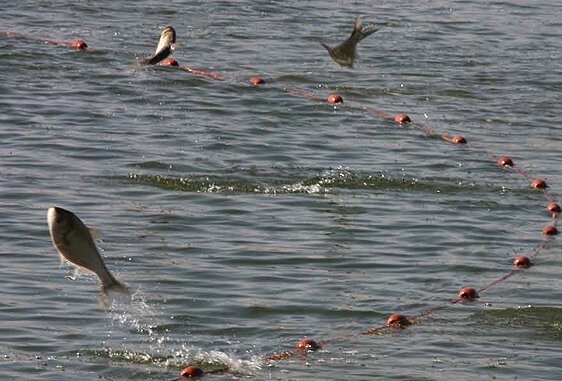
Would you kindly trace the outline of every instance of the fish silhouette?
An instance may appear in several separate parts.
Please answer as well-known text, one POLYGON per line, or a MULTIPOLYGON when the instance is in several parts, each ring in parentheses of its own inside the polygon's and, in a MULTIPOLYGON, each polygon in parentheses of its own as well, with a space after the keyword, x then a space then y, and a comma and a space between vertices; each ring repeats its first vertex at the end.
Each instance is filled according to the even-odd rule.
POLYGON ((142 64, 147 65, 154 65, 168 57, 177 47, 176 40, 176 33, 174 27, 168 26, 163 29, 158 43, 154 54, 145 60, 141 61, 142 64))
POLYGON ((349 38, 340 44, 334 47, 331 47, 323 43, 321 43, 323 47, 327 49, 331 58, 342 67, 348 67, 352 68, 357 55, 357 44, 366 37, 380 29, 381 28, 367 27, 363 27, 359 19, 356 19, 353 30, 349 38))
POLYGON ((106 296, 108 292, 113 291, 129 294, 128 288, 115 279, 113 275, 110 273, 96 247, 91 231, 74 213, 59 207, 52 207, 48 209, 47 218, 50 236, 55 247, 63 259, 78 267, 89 271, 97 275, 100 283, 102 296, 106 296))

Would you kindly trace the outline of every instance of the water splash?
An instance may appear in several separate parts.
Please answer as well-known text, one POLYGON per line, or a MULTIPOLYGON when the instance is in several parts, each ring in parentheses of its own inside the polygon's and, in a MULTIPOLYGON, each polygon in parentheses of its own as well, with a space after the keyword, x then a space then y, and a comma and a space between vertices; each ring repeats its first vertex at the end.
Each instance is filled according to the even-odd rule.
POLYGON ((248 360, 243 360, 227 353, 218 350, 206 351, 194 346, 170 337, 168 328, 163 331, 157 328, 169 322, 163 315, 163 311, 151 305, 142 290, 136 290, 130 299, 120 298, 114 298, 107 310, 107 316, 111 337, 113 330, 124 330, 136 334, 144 335, 145 343, 132 343, 121 342, 117 348, 107 347, 103 349, 89 351, 92 355, 133 364, 143 364, 160 367, 180 369, 190 365, 196 365, 208 371, 227 368, 230 373, 244 375, 252 375, 261 369, 262 362, 260 356, 254 356, 248 360), (146 350, 138 350, 144 346, 146 350))
POLYGON ((400 189, 412 191, 431 192, 448 192, 453 193, 478 190, 478 186, 474 184, 465 184, 461 181, 447 179, 445 183, 437 179, 422 181, 416 178, 394 178, 382 173, 360 173, 351 171, 347 169, 338 168, 324 170, 319 174, 304 177, 300 174, 294 173, 275 173, 270 176, 253 176, 249 173, 240 172, 223 176, 198 176, 176 177, 159 174, 143 174, 132 172, 125 176, 114 176, 110 179, 137 184, 156 187, 169 190, 200 193, 233 193, 282 194, 327 194, 336 189, 367 189, 371 190, 400 189))
POLYGON ((111 303, 108 307, 108 316, 111 327, 119 327, 126 330, 132 330, 137 333, 149 335, 148 337, 156 340, 158 333, 154 331, 157 324, 158 317, 160 313, 158 309, 151 305, 146 301, 144 293, 139 288, 128 298, 122 298, 116 297, 111 300, 111 303))

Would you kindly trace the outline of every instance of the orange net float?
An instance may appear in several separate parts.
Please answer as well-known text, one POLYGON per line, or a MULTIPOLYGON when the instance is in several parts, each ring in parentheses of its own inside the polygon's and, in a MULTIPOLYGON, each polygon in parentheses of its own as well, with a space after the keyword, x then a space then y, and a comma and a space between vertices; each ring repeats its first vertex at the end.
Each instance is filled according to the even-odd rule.
POLYGON ((264 79, 260 77, 253 77, 250 79, 250 83, 254 85, 262 85, 266 83, 264 79))
POLYGON ((509 167, 513 167, 514 165, 514 164, 511 158, 507 157, 500 157, 497 162, 500 167, 504 167, 508 166, 509 167))
POLYGON ((180 381, 181 379, 190 378, 199 378, 204 376, 205 372, 200 368, 196 366, 192 365, 187 367, 182 370, 180 374, 180 378, 177 378, 170 381, 180 381))
POLYGON ((518 256, 520 257, 516 257, 513 262, 515 268, 520 269, 525 269, 530 267, 534 265, 533 264, 529 258, 525 256, 518 256))
POLYGON ((327 101, 328 103, 333 105, 338 104, 343 104, 344 102, 342 97, 338 94, 332 94, 328 96, 327 101))
POLYGON ((179 67, 179 62, 176 60, 172 58, 166 58, 166 59, 158 63, 159 66, 175 67, 179 67))
POLYGON ((396 115, 394 119, 395 122, 401 124, 407 124, 412 122, 412 119, 406 114, 398 114, 400 115, 396 115))
POLYGON ((88 50, 89 47, 88 47, 87 43, 83 40, 80 39, 75 41, 70 44, 70 47, 75 49, 78 50, 88 50))
POLYGON ((466 287, 462 289, 461 289, 459 293, 458 294, 458 298, 465 301, 470 301, 479 298, 479 296, 477 292, 474 288, 470 287, 466 287))
POLYGON ((558 229, 554 226, 550 225, 543 228, 543 235, 548 236, 554 236, 559 234, 558 229))
POLYGON ((313 352, 317 351, 321 349, 321 347, 317 342, 312 339, 303 339, 297 343, 295 347, 298 351, 303 352, 313 352))
POLYGON ((555 203, 552 203, 547 206, 547 210, 553 214, 553 216, 556 216, 561 213, 562 209, 559 204, 555 203))
POLYGON ((542 179, 537 179, 533 181, 532 181, 530 185, 533 188, 539 190, 543 190, 547 188, 548 186, 544 180, 542 179))
POLYGON ((386 322, 386 326, 392 328, 404 328, 412 324, 410 320, 405 315, 396 313, 392 315, 388 318, 386 322))

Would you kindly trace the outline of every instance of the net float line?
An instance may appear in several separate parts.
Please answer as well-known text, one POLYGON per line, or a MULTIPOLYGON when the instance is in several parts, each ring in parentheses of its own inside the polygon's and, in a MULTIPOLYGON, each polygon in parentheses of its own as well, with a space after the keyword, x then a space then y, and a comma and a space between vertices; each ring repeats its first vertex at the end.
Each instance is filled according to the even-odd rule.
MULTIPOLYGON (((507 279, 519 271, 530 268, 534 264, 529 257, 523 256, 519 256, 513 260, 514 267, 505 275, 493 281, 477 290, 471 287, 464 287, 458 293, 457 298, 446 304, 431 309, 410 317, 399 313, 392 314, 387 319, 384 325, 368 329, 360 334, 364 336, 371 335, 382 335, 384 331, 403 329, 421 322, 420 319, 454 304, 461 302, 466 303, 471 302, 479 298, 481 293, 490 287, 507 279)), ((304 360, 308 354, 320 350, 325 345, 333 342, 360 336, 352 333, 317 342, 310 338, 301 340, 296 344, 294 349, 275 354, 269 355, 262 360, 267 363, 282 361, 298 355, 304 360)), ((170 381, 179 381, 184 378, 197 378, 207 375, 228 373, 230 370, 229 366, 220 369, 209 371, 204 371, 198 367, 192 365, 182 370, 179 378, 170 381)), ((547 239, 544 239, 541 243, 534 251, 532 256, 537 255, 539 251, 545 247, 547 239)))
POLYGON ((224 76, 220 74, 208 71, 203 71, 201 70, 188 67, 184 67, 183 70, 192 74, 194 74, 209 77, 218 80, 224 80, 224 76))
MULTIPOLYGON (((308 99, 319 100, 325 100, 329 103, 330 101, 325 99, 325 98, 312 93, 304 92, 299 90, 288 88, 286 88, 282 89, 291 95, 303 97, 308 99)), ((342 97, 342 102, 340 103, 343 103, 343 99, 342 97)))
MULTIPOLYGON (((468 144, 467 139, 460 135, 452 136, 436 133, 434 129, 424 124, 415 122, 406 114, 398 114, 394 116, 390 114, 380 111, 368 106, 363 106, 358 104, 350 103, 351 107, 359 109, 388 121, 392 121, 402 126, 410 125, 428 135, 436 136, 447 142, 454 144, 468 144)), ((500 157, 489 154, 487 155, 502 167, 508 167, 514 170, 526 179, 532 178, 519 167, 515 165, 511 159, 507 157, 500 157)), ((308 99, 323 100, 323 97, 313 94, 295 90, 288 90, 291 95, 299 95, 308 99)), ((339 104, 344 104, 343 98, 338 94, 333 93, 326 99, 327 103, 334 105, 339 104)), ((536 189, 546 190, 547 186, 543 179, 535 179, 530 186, 536 189)), ((554 202, 553 198, 546 193, 545 195, 549 201, 554 202)))
MULTIPOLYGON (((430 314, 462 301, 473 300, 479 297, 479 293, 497 284, 506 280, 515 274, 519 269, 529 268, 532 264, 531 260, 527 257, 519 257, 514 260, 514 268, 500 278, 496 279, 477 290, 470 288, 466 288, 462 289, 457 298, 449 303, 420 313, 410 318, 400 315, 399 324, 394 321, 383 326, 372 328, 362 333, 365 335, 377 334, 386 329, 391 328, 395 328, 397 324, 401 328, 418 322, 419 318, 430 314), (405 324, 405 319, 407 319, 408 324, 405 324)), ((538 179, 531 182, 531 187, 535 189, 543 190, 545 196, 551 203, 546 209, 552 213, 552 217, 555 223, 561 210, 559 205, 555 203, 552 197, 546 191, 547 186, 543 179, 538 179)), ((361 109, 367 112, 378 116, 386 120, 393 121, 402 125, 413 123, 410 117, 405 114, 400 114, 394 117, 389 114, 375 110, 369 107, 362 107, 361 109)), ((466 138, 459 136, 451 137, 447 135, 443 135, 435 134, 433 129, 424 125, 418 126, 424 133, 437 135, 444 141, 454 144, 467 144, 466 138)), ((506 157, 500 158, 490 155, 501 167, 508 167, 513 169, 525 179, 531 178, 524 171, 514 165, 512 160, 506 157)), ((274 354, 266 357, 266 361, 279 361, 298 353, 298 350, 292 350, 283 352, 279 354, 274 354)), ((289 90, 290 95, 298 95, 309 99, 320 100, 324 98, 313 94, 295 90, 289 90)), ((343 104, 343 98, 336 94, 332 94, 327 98, 327 103, 334 105, 339 104, 343 104), (337 103, 333 100, 338 99, 337 103)), ((559 234, 555 226, 548 226, 543 229, 543 235, 548 236, 559 234)), ((533 252, 531 257, 536 256, 546 245, 547 240, 543 239, 541 243, 533 252)), ((322 341, 325 343, 336 340, 334 339, 322 341)), ((346 335, 345 337, 354 336, 352 335, 346 335)))
MULTIPOLYGON (((420 323, 420 319, 424 317, 461 302, 470 302, 479 298, 480 294, 489 288, 510 278, 519 271, 529 268, 535 264, 530 260, 546 247, 548 238, 559 234, 556 226, 558 215, 562 212, 559 204, 555 203, 553 198, 546 190, 547 186, 545 180, 537 179, 531 182, 530 186, 535 189, 543 191, 544 195, 551 204, 547 206, 547 210, 552 214, 553 225, 546 226, 543 230, 544 237, 540 244, 534 249, 530 257, 522 256, 515 258, 513 262, 514 267, 502 276, 477 289, 466 287, 460 290, 456 298, 448 303, 438 306, 409 317, 401 314, 392 314, 384 325, 372 328, 362 332, 361 335, 378 335, 389 329, 403 329, 409 326, 420 323)), ((263 362, 282 361, 297 355, 305 357, 308 353, 317 351, 327 344, 358 336, 358 334, 352 333, 324 340, 318 343, 312 339, 307 339, 299 341, 293 350, 289 350, 279 353, 275 353, 264 358, 263 362)), ((453 144, 467 144, 467 139, 460 135, 452 136, 436 134, 432 128, 424 125, 416 125, 408 115, 402 114, 393 117, 389 114, 381 112, 369 107, 361 107, 362 110, 386 120, 403 125, 411 124, 426 134, 439 136, 443 141, 453 144)), ((284 88, 289 94, 315 100, 324 100, 328 103, 335 106, 344 104, 343 98, 337 94, 332 94, 326 99, 315 94, 292 89, 284 88)), ((501 167, 515 170, 521 177, 528 180, 532 178, 519 168, 515 166, 512 160, 507 157, 497 157, 493 155, 486 154, 501 167)), ((261 85, 265 83, 260 77, 254 77, 249 81, 255 85, 261 85)))
MULTIPOLYGON (((470 287, 465 287, 459 291, 457 298, 445 304, 430 309, 411 316, 407 316, 402 314, 394 314, 389 317, 384 325, 365 330, 359 335, 378 335, 389 329, 401 329, 413 325, 421 323, 422 318, 456 304, 460 302, 468 302, 473 301, 479 298, 481 292, 509 278, 519 271, 525 269, 529 268, 534 265, 530 258, 525 256, 521 256, 514 259, 513 263, 514 267, 508 273, 478 289, 470 287)), ((263 360, 267 362, 276 361, 281 361, 298 354, 302 354, 301 341, 294 350, 286 351, 268 356, 263 360)), ((344 335, 324 340, 316 347, 308 348, 307 353, 320 349, 322 345, 338 341, 359 336, 358 334, 350 334, 344 335)), ((537 254, 546 244, 546 238, 533 252, 531 257, 537 254)), ((315 342, 311 339, 307 339, 313 342, 315 342)))
POLYGON ((188 72, 188 73, 207 77, 212 78, 218 80, 223 80, 225 79, 223 75, 213 72, 209 71, 205 71, 189 67, 180 67, 178 61, 172 58, 167 58, 157 64, 159 66, 172 67, 177 67, 181 70, 188 72))
MULTIPOLYGON (((467 139, 461 135, 457 135, 452 137, 448 135, 436 133, 434 129, 424 124, 414 122, 407 114, 400 114, 393 116, 389 114, 370 107, 351 102, 349 106, 377 116, 385 120, 394 122, 402 126, 409 125, 423 132, 424 134, 438 137, 444 141, 453 144, 464 145, 468 145, 467 139)), ((519 166, 515 165, 512 159, 508 157, 499 157, 488 153, 487 151, 470 144, 470 148, 481 150, 502 168, 508 168, 514 170, 524 179, 529 179, 533 178, 524 171, 519 166)), ((314 100, 325 100, 328 104, 335 105, 344 105, 344 100, 339 94, 333 93, 326 98, 315 94, 287 88, 283 89, 290 94, 314 100)), ((544 179, 533 179, 530 184, 531 188, 543 191, 546 199, 551 203, 555 203, 554 199, 547 190, 548 186, 544 179)))
POLYGON ((70 42, 61 41, 49 39, 44 39, 32 37, 26 35, 18 32, 0 31, 0 35, 3 35, 8 37, 12 37, 41 42, 42 43, 71 48, 77 50, 77 51, 92 50, 84 40, 80 39, 70 42))

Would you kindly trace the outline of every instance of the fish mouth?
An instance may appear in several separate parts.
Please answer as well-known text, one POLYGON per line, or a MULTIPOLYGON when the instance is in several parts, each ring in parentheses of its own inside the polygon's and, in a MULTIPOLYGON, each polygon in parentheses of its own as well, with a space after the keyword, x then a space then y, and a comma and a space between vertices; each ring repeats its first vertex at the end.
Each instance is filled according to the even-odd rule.
POLYGON ((47 214, 47 219, 50 227, 53 223, 60 223, 62 219, 62 210, 64 209, 54 206, 49 208, 47 214))

